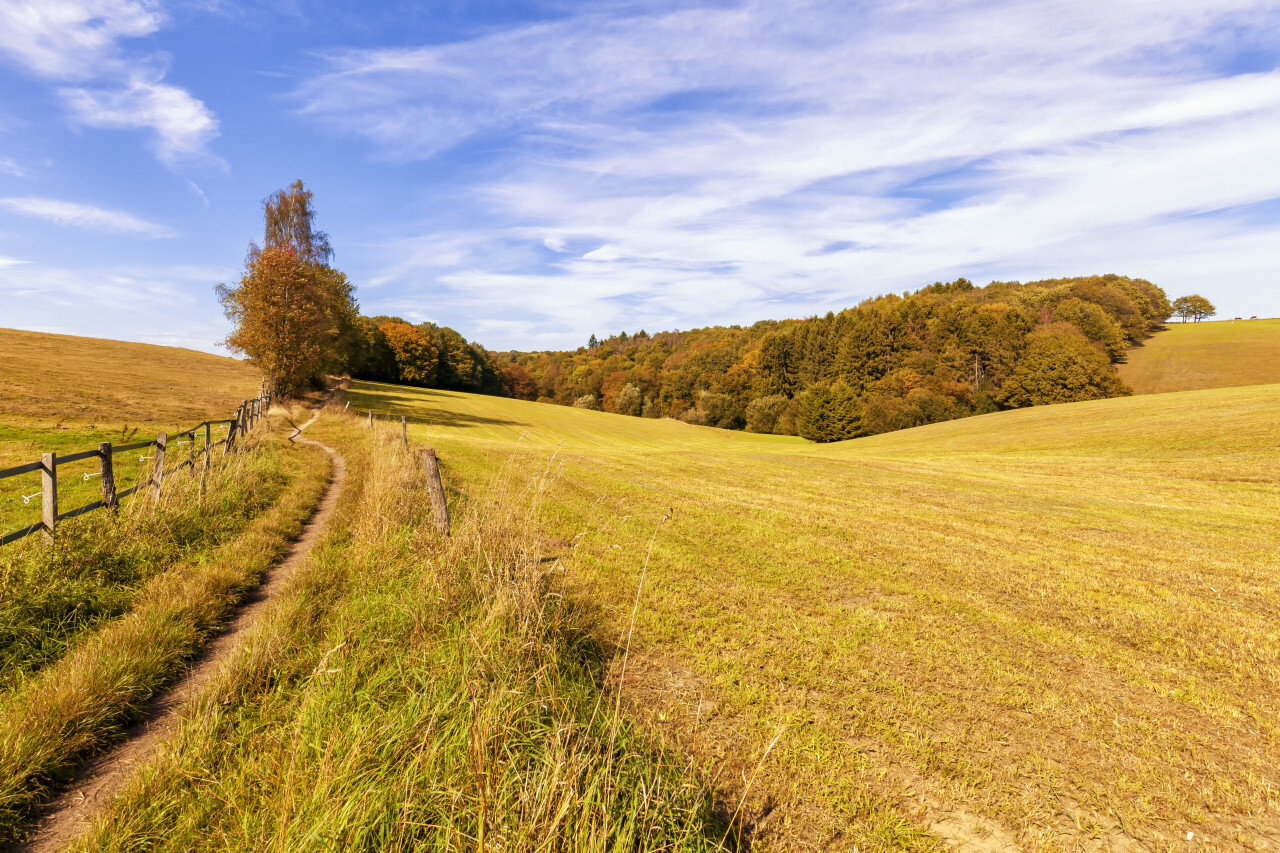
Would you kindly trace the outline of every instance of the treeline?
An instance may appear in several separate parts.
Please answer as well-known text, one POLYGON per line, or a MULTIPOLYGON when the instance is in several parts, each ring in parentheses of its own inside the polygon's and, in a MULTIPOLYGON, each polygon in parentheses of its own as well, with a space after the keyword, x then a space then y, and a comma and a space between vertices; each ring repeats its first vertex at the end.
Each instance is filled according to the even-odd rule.
POLYGON ((1032 282, 997 282, 978 288, 965 279, 931 285, 911 294, 880 296, 841 312, 802 320, 762 321, 750 327, 714 327, 682 332, 619 334, 571 352, 492 353, 451 329, 428 323, 414 325, 395 317, 359 317, 351 370, 359 378, 494 394, 651 418, 670 417, 697 424, 765 433, 797 434, 815 441, 843 440, 1008 408, 1118 396, 1129 393, 1114 369, 1129 347, 1151 334, 1173 311, 1163 290, 1147 280, 1108 275, 1032 282))
POLYGON ((876 297, 845 311, 802 320, 761 322, 749 327, 716 327, 683 332, 621 334, 573 352, 513 353, 504 356, 535 388, 517 396, 644 417, 671 417, 698 424, 766 433, 796 434, 818 441, 841 440, 1008 408, 1118 396, 1129 393, 1114 370, 1128 348, 1153 332, 1172 312, 1165 292, 1147 280, 1108 275, 1029 282, 997 282, 978 288, 965 279, 928 286, 914 293, 876 297))
POLYGON ((384 382, 530 399, 531 387, 526 379, 520 381, 510 373, 511 361, 468 341, 456 330, 431 323, 412 324, 399 317, 379 316, 372 317, 358 316, 355 321, 348 346, 348 368, 354 378, 384 382))

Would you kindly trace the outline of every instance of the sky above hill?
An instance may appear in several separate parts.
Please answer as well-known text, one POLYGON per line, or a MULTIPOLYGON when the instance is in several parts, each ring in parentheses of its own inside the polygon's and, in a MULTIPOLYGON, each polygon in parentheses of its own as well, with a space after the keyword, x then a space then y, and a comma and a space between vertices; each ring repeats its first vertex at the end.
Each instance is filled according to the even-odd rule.
POLYGON ((1280 314, 1280 0, 1106 0, 858 2, 545 2, 505 0, 376 3, 353 0, 0 0, 0 326, 215 349, 229 331, 212 286, 237 279, 247 244, 261 235, 261 199, 300 177, 314 193, 319 218, 365 312, 449 325, 491 349, 543 349, 581 346, 589 336, 801 317, 851 306, 868 297, 964 276, 977 283, 1113 272, 1153 280, 1174 297, 1198 291, 1217 304, 1220 317, 1280 314))

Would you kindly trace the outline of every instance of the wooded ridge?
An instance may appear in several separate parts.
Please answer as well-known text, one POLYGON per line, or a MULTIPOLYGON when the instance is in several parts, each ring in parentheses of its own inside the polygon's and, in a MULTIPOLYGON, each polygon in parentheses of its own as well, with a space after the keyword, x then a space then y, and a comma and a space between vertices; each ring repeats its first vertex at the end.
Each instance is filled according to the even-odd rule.
POLYGON ((357 378, 478 392, 582 407, 641 417, 671 417, 698 424, 830 441, 874 434, 1008 408, 1119 396, 1130 393, 1113 369, 1131 347, 1157 330, 1173 311, 1164 290, 1149 281, 1111 274, 1030 282, 995 282, 980 288, 965 279, 931 285, 913 293, 882 295, 840 312, 802 319, 649 334, 624 332, 573 351, 492 353, 451 329, 427 323, 414 325, 395 317, 359 317, 351 370, 357 378))

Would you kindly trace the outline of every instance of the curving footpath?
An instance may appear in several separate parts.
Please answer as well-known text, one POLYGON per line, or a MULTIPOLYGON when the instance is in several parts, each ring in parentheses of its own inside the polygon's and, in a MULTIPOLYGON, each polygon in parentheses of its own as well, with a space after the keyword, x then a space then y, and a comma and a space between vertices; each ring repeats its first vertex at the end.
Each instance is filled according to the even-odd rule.
POLYGON ((345 460, 331 446, 297 437, 321 415, 319 408, 288 440, 320 447, 329 454, 334 464, 330 481, 313 515, 291 547, 285 559, 268 571, 262 583, 247 595, 222 633, 193 661, 189 672, 176 684, 153 701, 143 721, 128 730, 125 742, 87 762, 73 785, 42 809, 43 814, 31 841, 15 849, 29 853, 44 853, 61 848, 79 835, 99 809, 103 808, 143 764, 149 760, 177 726, 182 708, 215 673, 244 638, 254 621, 314 546, 324 530, 341 493, 346 475, 345 460))

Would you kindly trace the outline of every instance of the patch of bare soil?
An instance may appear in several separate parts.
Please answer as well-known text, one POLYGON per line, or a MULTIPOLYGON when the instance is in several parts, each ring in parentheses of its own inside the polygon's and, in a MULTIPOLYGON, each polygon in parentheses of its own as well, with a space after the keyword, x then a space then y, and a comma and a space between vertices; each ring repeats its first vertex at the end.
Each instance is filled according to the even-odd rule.
POLYGON ((142 721, 127 732, 125 741, 113 749, 87 761, 78 775, 78 781, 45 807, 33 838, 18 850, 34 853, 57 850, 79 835, 98 811, 102 809, 175 730, 186 703, 214 676, 245 637, 252 624, 320 538, 335 507, 345 480, 345 462, 337 452, 324 444, 296 437, 319 416, 319 409, 290 439, 320 447, 329 453, 333 461, 333 471, 330 482, 315 512, 283 561, 269 571, 263 583, 246 597, 225 629, 206 649, 180 681, 154 701, 142 721))

